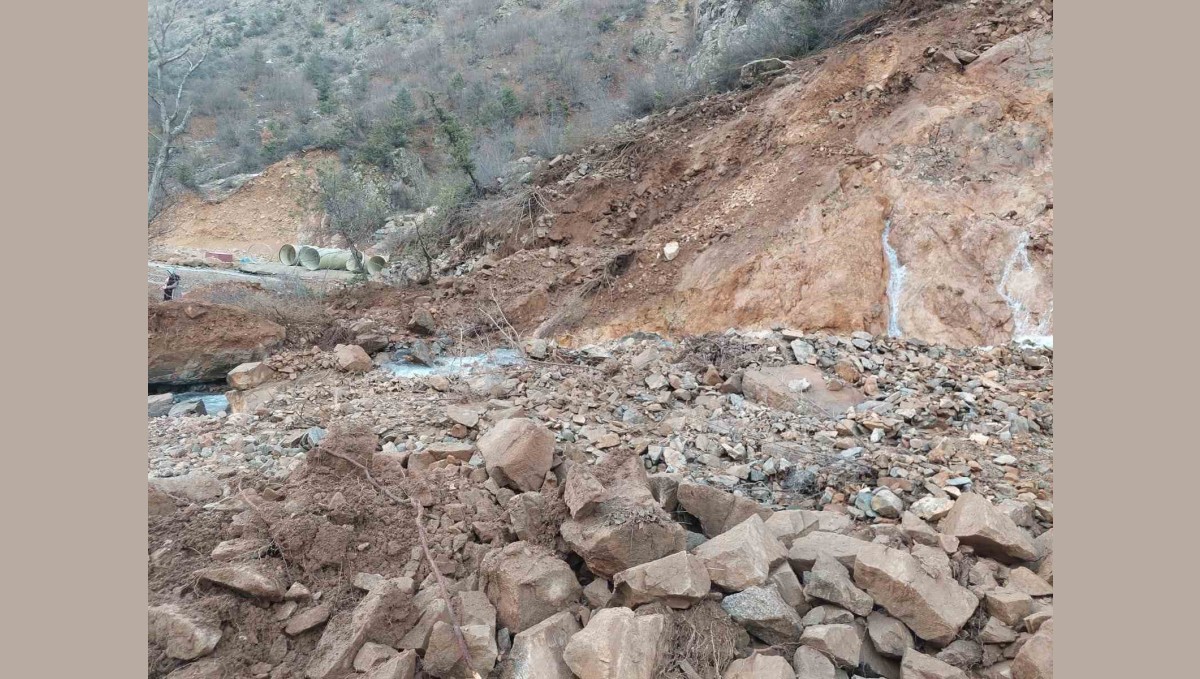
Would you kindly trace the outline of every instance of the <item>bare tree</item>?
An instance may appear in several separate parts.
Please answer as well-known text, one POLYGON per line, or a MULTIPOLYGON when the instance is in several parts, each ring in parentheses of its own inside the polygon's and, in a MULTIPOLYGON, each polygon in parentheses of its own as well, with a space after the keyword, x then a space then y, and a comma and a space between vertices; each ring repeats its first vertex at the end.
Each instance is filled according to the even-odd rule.
POLYGON ((190 5, 190 0, 168 0, 152 9, 150 14, 149 59, 149 97, 158 116, 155 126, 158 132, 150 132, 158 144, 148 188, 148 219, 152 218, 165 171, 176 139, 185 130, 192 111, 191 105, 184 107, 183 98, 187 82, 208 56, 212 37, 205 26, 179 34, 181 10, 190 5))
POLYGON ((318 168, 319 203, 327 218, 326 232, 330 235, 338 235, 345 240, 358 270, 365 271, 362 254, 358 247, 369 240, 387 219, 388 205, 383 191, 373 182, 348 168, 325 165, 318 168))

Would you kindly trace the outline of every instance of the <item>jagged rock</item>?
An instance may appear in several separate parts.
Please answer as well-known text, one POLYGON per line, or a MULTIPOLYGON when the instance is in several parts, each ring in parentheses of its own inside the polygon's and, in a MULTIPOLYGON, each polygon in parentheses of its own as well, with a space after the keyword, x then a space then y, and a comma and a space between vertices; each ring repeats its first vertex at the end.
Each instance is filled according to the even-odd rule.
POLYGON ((290 636, 295 636, 312 629, 324 623, 329 619, 332 610, 330 604, 321 604, 301 612, 290 619, 284 629, 285 633, 290 636))
POLYGON ((540 488, 553 461, 554 435, 543 426, 527 418, 509 418, 498 423, 477 441, 477 445, 483 457, 488 474, 501 486, 508 486, 520 491, 536 491, 540 488))
POLYGON ((608 583, 604 578, 597 578, 584 587, 583 593, 588 604, 591 608, 603 608, 607 606, 613 595, 608 583))
POLYGON ((919 518, 926 521, 937 521, 945 517, 955 505, 954 501, 947 498, 940 498, 932 496, 925 496, 914 502, 910 505, 909 510, 919 518))
POLYGON ((789 365, 745 371, 742 380, 742 392, 747 398, 776 409, 829 416, 842 413, 864 401, 866 397, 855 388, 828 389, 822 371, 815 366, 803 365, 789 365))
POLYGON ((795 679, 834 679, 839 676, 834 664, 824 653, 812 647, 802 645, 794 652, 793 663, 795 674, 795 679))
POLYGON ((808 599, 817 599, 836 604, 860 616, 865 616, 872 611, 874 601, 870 596, 855 586, 851 579, 848 569, 835 559, 825 554, 819 554, 811 571, 804 573, 805 594, 808 599))
POLYGON ((1022 646, 1013 659, 1011 668, 1013 679, 1053 679, 1053 619, 1042 624, 1037 633, 1022 646))
POLYGON ((957 537, 961 544, 973 546, 978 553, 1010 561, 1014 560, 1031 561, 1038 557, 1033 544, 1027 533, 984 497, 975 493, 963 493, 939 526, 940 532, 957 537))
POLYGON ((408 331, 424 335, 433 335, 436 331, 436 326, 431 313, 426 309, 422 307, 418 307, 414 311, 407 325, 408 331))
POLYGON ((446 416, 451 420, 470 428, 474 428, 479 422, 481 415, 481 409, 476 406, 469 406, 456 404, 452 404, 446 407, 446 416))
POLYGON ((180 667, 167 675, 167 679, 226 679, 226 673, 222 662, 215 658, 205 658, 180 667))
POLYGON ((673 608, 684 609, 708 594, 711 583, 705 563, 695 556, 681 552, 616 573, 613 577, 615 599, 618 604, 631 607, 657 600, 673 608))
POLYGON ((729 591, 741 591, 748 587, 761 585, 766 582, 773 567, 783 562, 787 556, 786 550, 766 529, 762 519, 754 515, 727 531, 709 540, 695 549, 694 553, 706 566, 713 583, 729 591))
POLYGON ((748 658, 734 660, 727 668, 721 679, 796 679, 796 674, 785 658, 778 656, 769 656, 756 653, 748 658))
POLYGON ((572 517, 581 519, 589 516, 596 511, 604 500, 609 497, 608 491, 604 486, 585 465, 573 464, 568 471, 563 489, 563 499, 572 517))
POLYGON ((906 624, 918 636, 939 645, 949 644, 976 609, 979 602, 975 595, 952 580, 932 578, 925 573, 918 561, 906 552, 875 544, 870 544, 859 551, 853 571, 853 580, 890 614, 906 624))
POLYGON ((867 617, 867 631, 870 639, 877 651, 883 655, 895 658, 901 658, 907 650, 913 647, 913 637, 908 628, 900 621, 878 612, 872 612, 867 617))
POLYGON ((1033 603, 1031 597, 1026 593, 1006 588, 997 588, 986 592, 984 596, 986 608, 989 612, 1007 625, 1016 627, 1027 616, 1032 612, 1033 603))
POLYGON ((148 516, 152 517, 169 515, 176 510, 176 502, 171 496, 164 492, 153 484, 148 484, 148 516))
POLYGON ((531 541, 538 537, 544 518, 545 501, 541 493, 528 492, 515 495, 507 501, 506 508, 511 524, 511 529, 520 541, 531 541))
POLYGON ((768 584, 774 586, 784 600, 802 616, 811 609, 810 603, 805 595, 799 579, 789 564, 785 561, 772 569, 768 578, 768 584))
POLYGON ((169 604, 148 608, 148 638, 150 642, 162 648, 169 657, 181 660, 191 660, 212 653, 222 636, 221 626, 215 621, 209 621, 177 605, 169 604))
POLYGON ((997 618, 993 616, 988 619, 980 633, 979 631, 978 639, 981 643, 988 644, 1005 644, 1010 643, 1016 640, 1017 634, 1013 629, 1006 625, 997 618))
POLYGON ((513 633, 519 633, 562 610, 568 605, 577 601, 583 591, 569 566, 546 549, 524 542, 516 542, 487 554, 481 563, 480 570, 484 590, 497 611, 499 622, 513 633))
POLYGON ((1054 592, 1052 586, 1036 574, 1023 566, 1010 571, 1006 587, 1027 594, 1032 597, 1049 596, 1054 592))
POLYGON ((259 361, 240 364, 232 369, 227 375, 226 380, 229 385, 235 389, 242 390, 254 388, 272 380, 276 375, 275 371, 263 362, 259 361))
POLYGON ((415 651, 406 650, 374 667, 368 674, 366 679, 414 679, 418 662, 418 657, 415 651))
POLYGON ((207 568, 196 571, 195 576, 202 582, 210 582, 226 587, 246 596, 261 598, 271 601, 282 601, 285 593, 285 589, 282 583, 275 577, 262 572, 251 566, 241 565, 237 566, 207 568))
POLYGON ((799 639, 804 629, 800 618, 795 609, 788 605, 775 588, 751 586, 738 593, 724 597, 721 602, 722 608, 739 624, 756 637, 769 644, 783 644, 792 643, 799 639))
POLYGON ((399 655, 399 652, 388 646, 372 642, 366 642, 358 652, 355 657, 353 663, 353 668, 358 672, 367 672, 374 668, 375 666, 399 655))
POLYGON ((359 345, 349 345, 337 344, 334 349, 334 358, 338 369, 347 372, 367 372, 374 367, 369 355, 359 345))
POLYGON ((678 484, 677 499, 679 504, 685 511, 699 519, 705 535, 712 538, 741 523, 752 515, 757 515, 765 520, 771 515, 770 511, 751 499, 735 495, 715 487, 695 483, 686 482, 678 484))
POLYGON ((251 559, 260 556, 269 549, 270 543, 266 540, 250 537, 241 537, 223 541, 216 546, 210 556, 215 561, 236 561, 244 559, 251 559))
POLYGON ((167 412, 168 417, 180 417, 202 415, 207 414, 205 405, 202 400, 194 400, 177 403, 171 406, 167 412))
POLYGON ((918 652, 910 648, 905 652, 901 662, 901 679, 967 679, 967 675, 961 670, 940 660, 918 652))
POLYGON ((171 393, 148 395, 148 416, 152 418, 157 417, 162 417, 168 415, 174 402, 174 394, 171 393))
MULTIPOLYGON (((431 676, 440 679, 471 679, 473 675, 462 657, 460 648, 451 624, 439 621, 433 627, 422 663, 423 670, 431 676)), ((460 628, 468 649, 470 669, 486 677, 494 668, 498 653, 494 631, 486 625, 464 625, 460 628)))
POLYGON ((573 674, 563 658, 564 651, 569 641, 582 628, 569 611, 562 611, 519 633, 514 638, 509 660, 502 677, 506 679, 575 679, 573 674))
POLYGON ((636 616, 632 610, 624 607, 603 609, 594 615, 583 630, 572 636, 563 653, 563 660, 578 679, 653 679, 657 677, 665 654, 665 618, 658 614, 636 616))
POLYGON ((957 639, 936 654, 937 659, 960 669, 966 669, 978 665, 982 662, 983 654, 982 647, 976 642, 966 639, 957 639))
POLYGON ((855 617, 851 612, 836 606, 826 604, 822 604, 813 607, 805 614, 802 620, 803 624, 807 626, 826 624, 850 624, 854 622, 855 617))
POLYGON ((800 639, 801 644, 815 649, 823 653, 834 661, 837 665, 847 668, 853 668, 858 666, 861 653, 861 647, 862 641, 857 630, 851 625, 834 624, 809 626, 804 629, 800 639))
POLYGON ((852 519, 848 515, 825 511, 797 510, 785 510, 772 513, 770 517, 765 519, 765 524, 768 530, 787 547, 791 547, 796 539, 817 531, 838 533, 849 528, 852 524, 852 519))
POLYGON ((412 580, 404 578, 397 578, 386 581, 369 592, 352 611, 339 613, 328 622, 305 670, 306 679, 326 679, 348 669, 353 658, 371 633, 390 622, 396 635, 403 635, 416 623, 417 613, 410 605, 412 580))
POLYGON ((786 557, 795 571, 800 572, 811 570, 817 559, 818 555, 824 553, 834 558, 849 569, 853 568, 858 554, 873 543, 850 536, 822 531, 816 531, 795 539, 786 557))

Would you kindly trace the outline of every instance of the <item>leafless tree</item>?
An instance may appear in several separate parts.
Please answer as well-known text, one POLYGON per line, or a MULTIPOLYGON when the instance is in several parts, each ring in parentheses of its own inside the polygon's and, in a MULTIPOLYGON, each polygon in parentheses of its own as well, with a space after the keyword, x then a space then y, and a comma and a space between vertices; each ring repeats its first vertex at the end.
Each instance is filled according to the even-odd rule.
POLYGON ((148 219, 152 218, 165 171, 176 139, 186 128, 192 109, 190 105, 184 106, 184 93, 187 82, 208 56, 211 45, 211 35, 205 25, 181 32, 181 11, 189 6, 191 0, 167 0, 152 9, 149 18, 149 81, 148 94, 158 118, 154 125, 158 130, 149 132, 158 143, 148 189, 148 219))

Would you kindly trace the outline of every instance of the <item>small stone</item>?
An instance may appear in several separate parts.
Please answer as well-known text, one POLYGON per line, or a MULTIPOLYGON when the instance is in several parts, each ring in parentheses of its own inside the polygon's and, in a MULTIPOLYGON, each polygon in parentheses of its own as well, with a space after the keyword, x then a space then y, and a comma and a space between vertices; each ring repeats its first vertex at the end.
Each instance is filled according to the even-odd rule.
POLYGON ((222 636, 221 626, 215 621, 209 621, 176 605, 170 604, 148 608, 148 640, 163 649, 169 657, 181 660, 191 660, 212 653, 222 636))
POLYGON ((927 521, 937 521, 946 516, 954 506, 954 501, 947 498, 941 498, 930 496, 925 496, 910 505, 909 510, 918 517, 927 521))
POLYGON ((869 637, 879 653, 890 657, 899 658, 914 645, 912 634, 903 623, 880 612, 871 612, 867 618, 867 629, 869 637))
POLYGON ((366 642, 356 655, 353 664, 354 669, 359 672, 367 672, 377 665, 390 659, 398 655, 398 651, 390 647, 380 644, 372 642, 366 642))
POLYGON ((284 630, 288 636, 296 636, 302 633, 315 628, 328 620, 331 614, 331 608, 329 604, 321 604, 301 612, 290 619, 284 630))
POLYGON ((903 501, 890 490, 886 488, 879 488, 872 494, 870 502, 871 509, 880 516, 887 518, 899 518, 904 509, 903 501))
POLYGON ((1022 620, 1032 612, 1032 599, 1027 593, 1005 588, 996 588, 985 593, 984 599, 988 612, 995 616, 1005 624, 1014 627, 1020 624, 1022 620))
POLYGON ((680 247, 679 243, 675 241, 670 241, 663 248, 663 256, 666 261, 672 261, 678 255, 680 247))
POLYGON ((1010 570, 1006 587, 1027 594, 1032 597, 1050 596, 1053 592, 1052 586, 1035 573, 1024 567, 1020 567, 1010 570))

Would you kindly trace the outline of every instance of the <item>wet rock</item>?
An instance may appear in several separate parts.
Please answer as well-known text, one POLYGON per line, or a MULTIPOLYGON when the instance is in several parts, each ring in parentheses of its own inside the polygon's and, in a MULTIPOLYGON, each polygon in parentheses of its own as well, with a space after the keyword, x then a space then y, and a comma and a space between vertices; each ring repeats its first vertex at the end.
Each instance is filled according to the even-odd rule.
POLYGON ((835 558, 848 569, 853 568, 858 554, 873 543, 845 535, 820 531, 816 531, 795 539, 787 557, 794 570, 800 572, 811 570, 819 555, 823 553, 835 558))
POLYGON ((727 667, 722 679, 796 679, 796 674, 784 657, 755 654, 748 658, 735 660, 727 667))
POLYGON ((961 670, 940 660, 918 652, 912 649, 907 649, 901 661, 901 679, 967 679, 967 675, 961 670))
POLYGON ((852 581, 848 569, 835 559, 826 554, 819 554, 813 568, 803 575, 805 586, 804 593, 809 600, 816 599, 825 601, 841 606, 859 616, 865 616, 872 611, 874 602, 871 596, 856 587, 852 581))
POLYGON ((764 584, 775 566, 783 562, 787 556, 786 550, 766 529, 762 519, 754 515, 727 531, 709 540, 695 549, 694 553, 706 566, 713 583, 729 591, 740 591, 750 587, 764 584))
POLYGON ((794 608, 787 604, 775 588, 753 586, 722 598, 721 605, 734 621, 746 628, 749 633, 769 644, 781 644, 792 643, 799 639, 804 629, 800 617, 794 608))
POLYGON ((563 658, 565 649, 569 641, 582 628, 569 611, 562 611, 523 631, 515 636, 507 665, 502 675, 503 679, 575 679, 573 674, 563 658))
POLYGON ((301 612, 290 619, 284 630, 287 635, 292 636, 296 636, 314 628, 326 622, 329 618, 331 614, 331 608, 329 604, 321 604, 301 612))
POLYGON ((508 486, 520 491, 536 491, 540 488, 553 461, 554 435, 543 426, 527 418, 509 418, 498 423, 477 441, 477 445, 483 457, 488 474, 501 486, 508 486))
POLYGON ((569 566, 546 549, 524 542, 516 542, 487 554, 481 563, 480 570, 484 590, 497 611, 499 622, 513 633, 519 633, 562 610, 579 599, 583 590, 569 566))
POLYGON ((653 679, 658 676, 665 654, 665 633, 666 621, 662 615, 656 614, 636 616, 629 608, 608 608, 597 612, 583 630, 572 636, 563 653, 563 660, 578 679, 653 679))
POLYGON ((229 385, 235 389, 242 390, 255 388, 276 378, 276 372, 262 361, 239 364, 227 374, 226 380, 229 385))
POLYGON ((907 650, 913 647, 913 637, 907 626, 895 619, 878 612, 872 612, 867 617, 867 631, 870 639, 877 651, 883 655, 895 658, 901 658, 907 650))
POLYGON ((345 372, 366 372, 372 369, 373 365, 369 355, 359 345, 349 345, 337 344, 334 349, 334 358, 338 369, 345 372))
POLYGON ((874 598, 875 602, 905 624, 918 636, 939 645, 951 642, 978 606, 978 599, 968 590, 949 579, 934 579, 926 574, 918 561, 907 552, 874 544, 859 550, 853 572, 854 582, 874 598))
POLYGON ((282 601, 285 593, 285 589, 282 583, 274 576, 263 572, 251 566, 240 565, 236 566, 207 568, 196 571, 194 575, 202 582, 210 582, 231 589, 240 594, 247 596, 265 599, 271 601, 282 601))
POLYGON ((708 594, 711 583, 705 563, 695 556, 682 551, 675 554, 616 573, 613 577, 615 600, 618 604, 631 607, 657 600, 673 608, 684 609, 708 594))
POLYGON ((167 413, 169 417, 179 417, 203 415, 207 414, 203 400, 195 400, 177 403, 171 406, 167 413))
POLYGON ((857 630, 851 625, 833 624, 831 625, 818 625, 806 627, 800 639, 801 644, 815 649, 823 653, 831 659, 839 666, 847 668, 854 668, 858 666, 861 653, 861 647, 862 641, 857 630))
POLYGON ((1007 516, 984 497, 975 493, 963 493, 939 526, 940 532, 957 537, 961 544, 974 547, 978 553, 1010 561, 1014 560, 1029 561, 1036 559, 1037 555, 1030 537, 1007 516))
POLYGON ((150 642, 163 649, 169 657, 181 660, 191 660, 212 653, 222 636, 221 626, 215 621, 210 621, 177 605, 169 604, 148 608, 148 638, 150 642))

